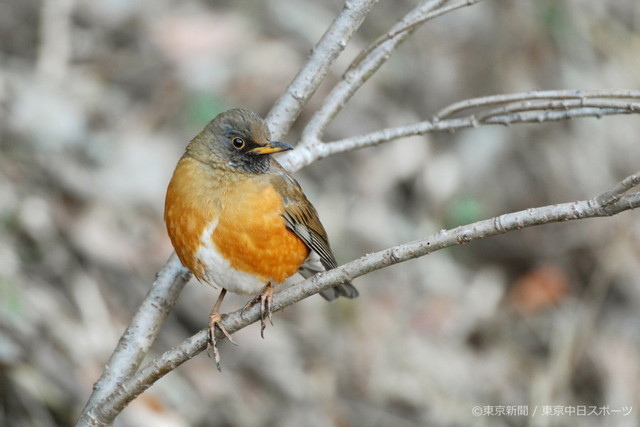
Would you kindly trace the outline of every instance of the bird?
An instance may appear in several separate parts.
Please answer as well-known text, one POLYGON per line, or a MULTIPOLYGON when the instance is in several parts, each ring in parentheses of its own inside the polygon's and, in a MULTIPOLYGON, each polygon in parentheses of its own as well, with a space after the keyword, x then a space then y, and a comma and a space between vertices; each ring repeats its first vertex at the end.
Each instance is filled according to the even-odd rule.
MULTIPOLYGON (((291 144, 272 140, 268 124, 256 113, 248 109, 236 108, 218 114, 188 144, 176 167, 167 189, 164 216, 168 234, 179 260, 200 281, 221 290, 209 317, 208 328, 208 347, 213 353, 218 370, 220 370, 220 358, 215 336, 215 328, 219 328, 229 340, 233 341, 221 322, 220 307, 227 292, 255 296, 244 308, 259 302, 261 314, 261 334, 263 338, 267 319, 271 322, 272 294, 290 277, 299 273, 305 278, 338 266, 330 246, 327 234, 315 209, 294 177, 274 158, 273 154, 293 149, 291 144)), ((348 281, 319 293, 329 302, 339 297, 356 298, 359 291, 348 281)))

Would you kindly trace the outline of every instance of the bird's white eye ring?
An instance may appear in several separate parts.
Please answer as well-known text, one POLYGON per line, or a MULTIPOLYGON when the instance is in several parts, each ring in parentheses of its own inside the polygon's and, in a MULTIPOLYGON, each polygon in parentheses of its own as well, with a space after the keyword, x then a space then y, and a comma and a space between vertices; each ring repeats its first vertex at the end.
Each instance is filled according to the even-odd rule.
POLYGON ((236 136, 237 137, 233 137, 231 141, 233 145, 236 149, 240 149, 244 148, 246 144, 244 139, 236 136))

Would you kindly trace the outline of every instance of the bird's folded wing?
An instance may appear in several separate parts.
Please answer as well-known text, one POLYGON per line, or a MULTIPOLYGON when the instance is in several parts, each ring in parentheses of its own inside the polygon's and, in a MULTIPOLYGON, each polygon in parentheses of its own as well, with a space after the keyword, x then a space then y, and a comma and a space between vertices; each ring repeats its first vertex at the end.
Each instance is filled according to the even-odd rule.
MULTIPOLYGON (((329 244, 326 232, 320 221, 316 210, 306 197, 297 181, 277 163, 273 160, 274 170, 279 173, 272 174, 272 183, 283 197, 284 211, 282 215, 285 220, 287 228, 300 238, 311 251, 310 258, 300 267, 300 273, 306 278, 321 271, 321 265, 328 271, 338 266, 329 244)), ((351 283, 347 282, 321 292, 320 293, 324 298, 330 301, 340 296, 351 298, 356 298, 359 294, 357 290, 351 283)))
POLYGON ((284 211, 282 215, 286 222, 287 228, 291 231, 305 243, 309 249, 315 251, 320 257, 320 261, 327 270, 337 267, 337 263, 329 245, 326 232, 319 219, 317 212, 311 203, 307 199, 297 181, 281 168, 277 168, 278 173, 272 175, 273 185, 283 197, 284 211))

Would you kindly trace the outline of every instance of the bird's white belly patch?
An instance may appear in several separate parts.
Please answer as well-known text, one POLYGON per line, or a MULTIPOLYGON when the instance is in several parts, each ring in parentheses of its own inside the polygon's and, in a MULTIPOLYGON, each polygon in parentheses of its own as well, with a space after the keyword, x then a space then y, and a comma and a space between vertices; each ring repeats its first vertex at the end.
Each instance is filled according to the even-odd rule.
POLYGON ((218 219, 214 219, 206 228, 200 238, 201 244, 196 256, 198 260, 204 268, 204 273, 201 277, 205 282, 214 287, 221 287, 226 289, 230 292, 242 294, 255 295, 260 294, 266 284, 261 280, 247 273, 232 268, 230 262, 224 259, 221 255, 212 239, 212 235, 218 224, 218 219))

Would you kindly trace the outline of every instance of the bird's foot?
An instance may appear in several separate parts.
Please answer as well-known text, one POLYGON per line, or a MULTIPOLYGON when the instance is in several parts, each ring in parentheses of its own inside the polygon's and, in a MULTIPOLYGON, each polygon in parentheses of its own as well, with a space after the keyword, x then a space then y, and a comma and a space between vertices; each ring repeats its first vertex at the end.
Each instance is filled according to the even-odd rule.
POLYGON ((273 327, 272 316, 273 287, 270 283, 265 286, 260 296, 261 327, 261 337, 264 338, 264 331, 266 326, 266 322, 267 318, 273 327))
POLYGON ((237 345, 222 323, 222 317, 215 309, 210 313, 209 320, 209 329, 208 352, 210 357, 213 355, 214 360, 217 368, 221 373, 220 356, 215 336, 215 332, 216 326, 232 344, 237 345))
POLYGON ((272 308, 273 290, 273 286, 269 282, 264 288, 261 294, 252 299, 244 306, 242 310, 242 314, 251 307, 255 304, 260 303, 261 325, 261 337, 264 338, 264 331, 266 327, 267 318, 273 326, 272 317, 272 308))

